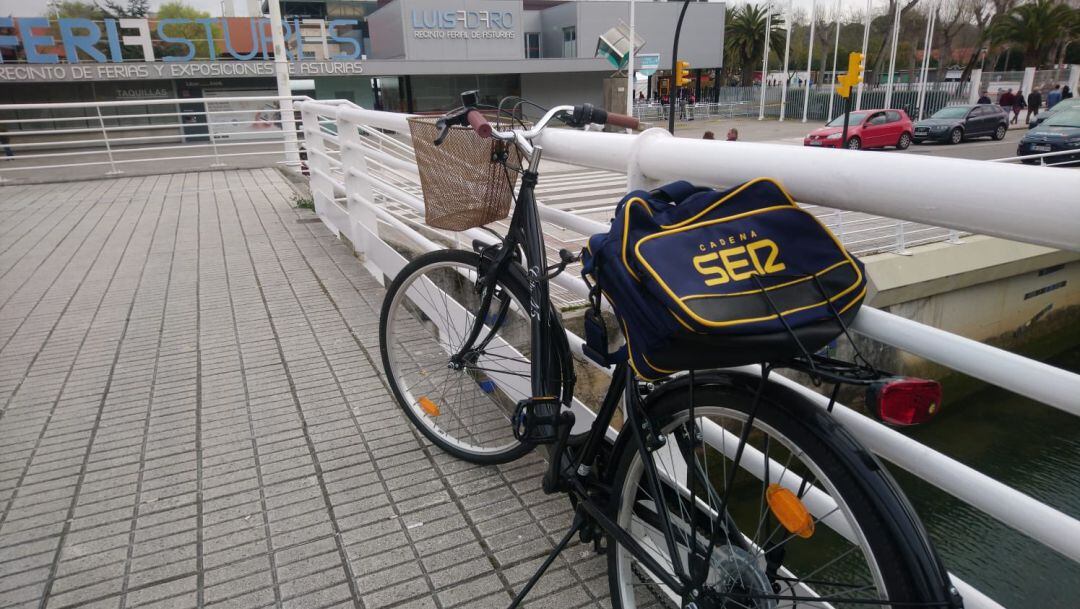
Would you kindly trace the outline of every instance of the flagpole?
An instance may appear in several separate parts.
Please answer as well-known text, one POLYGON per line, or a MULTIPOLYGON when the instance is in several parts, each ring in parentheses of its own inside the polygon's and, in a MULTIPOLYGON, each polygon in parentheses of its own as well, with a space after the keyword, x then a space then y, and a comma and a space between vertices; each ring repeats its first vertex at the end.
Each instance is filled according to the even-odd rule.
POLYGON ((888 77, 886 89, 885 102, 885 109, 891 108, 895 73, 895 67, 900 21, 901 3, 897 1, 894 13, 888 77))
POLYGON ((923 63, 920 76, 920 87, 918 97, 918 116, 917 120, 922 120, 924 115, 924 111, 926 88, 928 77, 930 59, 932 51, 933 38, 938 6, 935 6, 929 17, 927 31, 924 46, 924 54, 923 63))
POLYGON ((636 81, 636 75, 634 70, 635 48, 636 41, 635 30, 635 0, 630 0, 629 5, 629 25, 630 35, 629 46, 630 44, 627 66, 627 104, 626 115, 634 116, 634 108, 636 81))
POLYGON ((810 15, 810 26, 806 78, 804 90, 804 97, 802 121, 803 123, 807 122, 809 95, 810 97, 810 85, 812 65, 816 18, 816 0, 812 0, 810 15))
POLYGON ((786 25, 785 48, 783 70, 783 78, 781 88, 781 103, 779 121, 782 122, 785 120, 787 87, 789 72, 788 74, 790 51, 791 27, 793 9, 791 0, 789 0, 786 21, 786 25))
POLYGON ((837 0, 836 11, 836 32, 834 44, 833 71, 832 71, 833 83, 830 83, 829 96, 828 114, 826 122, 832 121, 833 115, 832 116, 835 94, 832 89, 832 84, 835 84, 837 76, 838 46, 841 28, 840 0, 837 0))
MULTIPOLYGON (((871 23, 872 0, 867 0, 866 12, 864 24, 864 29, 861 50, 862 56, 866 59, 868 47, 870 27, 871 23)), ((864 86, 865 74, 865 61, 860 76, 860 81, 857 87, 855 109, 860 111, 864 86)))
POLYGON ((770 2, 766 7, 767 13, 765 27, 765 43, 763 57, 763 63, 761 83, 761 96, 759 110, 759 120, 764 120, 764 111, 768 78, 768 59, 770 51, 771 27, 771 20, 772 6, 770 2))

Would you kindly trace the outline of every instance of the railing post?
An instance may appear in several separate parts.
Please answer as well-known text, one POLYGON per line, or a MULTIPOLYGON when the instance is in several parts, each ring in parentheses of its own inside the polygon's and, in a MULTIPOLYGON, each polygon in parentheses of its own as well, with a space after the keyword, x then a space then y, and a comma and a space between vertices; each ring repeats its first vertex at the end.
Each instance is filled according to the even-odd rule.
POLYGON ((627 159, 627 190, 648 189, 658 186, 660 183, 647 177, 641 170, 638 160, 639 153, 642 147, 647 145, 658 138, 673 137, 667 130, 655 127, 646 130, 633 139, 630 152, 627 159))
POLYGON ((958 244, 962 243, 960 236, 959 231, 954 229, 949 231, 948 243, 953 244, 958 244))
POLYGON ((122 172, 117 169, 109 141, 100 106, 95 106, 95 108, 99 124, 106 150, 111 170, 105 174, 107 175, 118 175, 122 172))
POLYGON ((225 165, 221 161, 216 143, 214 125, 212 121, 207 99, 203 97, 204 112, 206 116, 206 121, 210 143, 211 145, 214 157, 214 162, 209 166, 215 168, 224 167, 225 165))
MULTIPOLYGON (((326 149, 317 111, 309 109, 306 103, 301 108, 301 116, 307 152, 307 163, 309 170, 309 185, 316 214, 336 233, 340 233, 342 228, 334 223, 330 213, 330 207, 335 205, 333 184, 326 178, 331 172, 330 164, 325 156, 326 149)), ((302 171, 302 166, 296 168, 302 171)))
POLYGON ((904 226, 904 221, 901 220, 897 222, 896 239, 896 248, 894 253, 900 255, 911 255, 911 252, 906 249, 904 226))
MULTIPOLYGON (((347 206, 350 226, 348 232, 354 249, 365 267, 381 284, 384 280, 384 273, 368 254, 372 250, 371 241, 379 241, 379 223, 373 207, 375 203, 375 196, 370 177, 370 171, 365 152, 366 143, 359 130, 360 126, 342 118, 342 111, 346 106, 338 106, 336 114, 336 120, 341 151, 342 171, 347 200, 347 206)), ((381 138, 378 145, 382 147, 381 138)))

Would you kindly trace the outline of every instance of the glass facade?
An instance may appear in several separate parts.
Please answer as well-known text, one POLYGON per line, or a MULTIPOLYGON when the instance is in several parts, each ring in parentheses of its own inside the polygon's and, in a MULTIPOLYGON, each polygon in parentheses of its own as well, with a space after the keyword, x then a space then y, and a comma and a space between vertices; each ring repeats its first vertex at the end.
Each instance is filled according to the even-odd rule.
POLYGON ((496 75, 451 75, 415 76, 409 77, 412 97, 412 112, 443 112, 460 106, 460 94, 465 91, 476 90, 480 91, 482 104, 494 106, 504 97, 521 94, 520 76, 516 74, 500 74, 496 75))

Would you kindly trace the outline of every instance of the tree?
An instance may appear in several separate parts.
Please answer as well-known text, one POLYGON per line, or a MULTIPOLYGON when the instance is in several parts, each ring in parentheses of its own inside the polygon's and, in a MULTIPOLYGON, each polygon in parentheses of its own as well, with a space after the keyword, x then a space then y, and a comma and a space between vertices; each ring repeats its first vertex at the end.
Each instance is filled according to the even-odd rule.
POLYGON ((936 9, 935 41, 940 39, 940 43, 931 44, 931 49, 937 48, 939 53, 937 73, 937 81, 943 81, 952 60, 953 52, 957 38, 971 24, 973 4, 970 0, 945 0, 937 5, 936 9))
MULTIPOLYGON (((52 1, 47 6, 48 14, 58 19, 82 18, 99 22, 106 17, 99 7, 92 3, 77 1, 52 1)), ((58 24, 53 21, 50 28, 52 36, 59 41, 61 37, 58 24)), ((104 54, 108 54, 108 44, 103 40, 92 46, 104 54)))
MULTIPOLYGON (((210 55, 206 27, 200 23, 189 23, 187 24, 171 24, 163 26, 163 33, 171 37, 185 38, 191 41, 195 48, 195 58, 209 59, 210 55)), ((157 19, 189 19, 193 20, 210 18, 210 14, 186 5, 180 0, 173 0, 161 5, 157 13, 157 19)), ((171 44, 161 43, 162 55, 173 55, 182 56, 188 53, 189 49, 186 45, 178 43, 171 44)), ((211 37, 215 40, 222 40, 222 33, 219 25, 215 24, 211 26, 211 37)), ((215 46, 215 54, 219 55, 225 51, 215 46)))
POLYGON ((1067 39, 1076 19, 1075 11, 1058 0, 1037 0, 1015 7, 995 20, 990 29, 990 40, 995 43, 1012 43, 1023 52, 1025 66, 1036 66, 1053 59, 1052 54, 1062 39, 1067 39))
POLYGON ((59 18, 84 18, 97 21, 103 19, 105 16, 102 10, 96 5, 90 2, 74 1, 57 1, 55 0, 48 3, 46 11, 49 15, 59 18))
MULTIPOLYGON (((760 61, 764 52, 765 40, 765 28, 768 16, 768 7, 748 4, 738 8, 730 9, 725 24, 725 52, 732 74, 738 69, 741 85, 746 86, 752 84, 756 62, 760 61)), ((779 13, 773 13, 771 19, 770 50, 783 49, 784 42, 783 19, 779 13)))
MULTIPOLYGON (((886 45, 891 44, 892 28, 897 3, 902 0, 889 0, 888 9, 883 19, 884 27, 884 34, 881 39, 876 52, 870 54, 875 57, 870 72, 875 78, 879 78, 882 73, 882 67, 888 55, 885 51, 886 45)), ((920 0, 903 0, 903 4, 900 9, 900 26, 902 31, 904 17, 906 13, 912 9, 920 0)), ((869 57, 866 57, 867 65, 870 66, 869 57)), ((873 30, 874 21, 878 20, 872 19, 871 24, 873 30)))
POLYGON ((122 7, 117 0, 104 0, 103 5, 98 5, 99 9, 104 13, 106 17, 115 19, 126 18, 141 18, 146 17, 149 11, 149 0, 128 0, 127 5, 122 7))

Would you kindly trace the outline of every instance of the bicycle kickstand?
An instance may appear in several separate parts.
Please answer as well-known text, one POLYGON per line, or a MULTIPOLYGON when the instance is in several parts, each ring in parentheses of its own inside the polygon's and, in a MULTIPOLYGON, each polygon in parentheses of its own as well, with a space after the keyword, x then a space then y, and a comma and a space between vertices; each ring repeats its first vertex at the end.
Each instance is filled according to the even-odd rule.
POLYGON ((582 508, 578 507, 575 511, 573 523, 565 535, 548 556, 510 604, 508 609, 516 609, 554 561, 557 557, 566 547, 576 534, 582 529, 586 522, 586 518, 583 512, 582 508))

